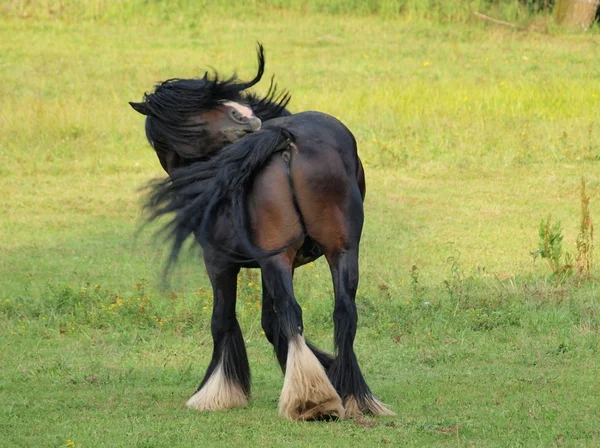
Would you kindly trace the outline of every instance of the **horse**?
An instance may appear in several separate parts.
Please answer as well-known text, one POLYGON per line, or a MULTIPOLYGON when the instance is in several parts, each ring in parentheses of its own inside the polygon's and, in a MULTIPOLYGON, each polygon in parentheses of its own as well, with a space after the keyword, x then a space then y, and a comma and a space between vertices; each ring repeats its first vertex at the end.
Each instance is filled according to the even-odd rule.
POLYGON ((138 103, 130 103, 135 110, 146 116, 146 135, 169 177, 152 183, 147 205, 150 222, 164 215, 173 216, 166 227, 173 241, 167 266, 175 262, 184 242, 193 235, 202 248, 205 267, 212 285, 214 302, 211 326, 213 354, 203 380, 186 405, 197 410, 218 410, 246 406, 250 395, 250 370, 243 337, 235 312, 237 275, 242 267, 260 269, 262 284, 262 327, 285 376, 279 402, 279 414, 291 420, 314 420, 352 418, 363 414, 395 415, 374 396, 362 375, 353 347, 357 328, 357 311, 355 300, 359 279, 359 246, 364 219, 363 204, 366 192, 365 176, 354 136, 345 125, 332 116, 318 112, 290 113, 286 108, 290 100, 289 91, 278 92, 272 78, 267 94, 262 98, 246 90, 262 79, 265 63, 263 46, 258 45, 258 73, 252 81, 240 82, 235 75, 222 80, 217 73, 194 79, 171 79, 159 84, 138 103), (305 340, 302 312, 293 292, 293 276, 295 268, 313 261, 324 254, 331 270, 335 300, 333 315, 335 356, 319 349, 305 340))

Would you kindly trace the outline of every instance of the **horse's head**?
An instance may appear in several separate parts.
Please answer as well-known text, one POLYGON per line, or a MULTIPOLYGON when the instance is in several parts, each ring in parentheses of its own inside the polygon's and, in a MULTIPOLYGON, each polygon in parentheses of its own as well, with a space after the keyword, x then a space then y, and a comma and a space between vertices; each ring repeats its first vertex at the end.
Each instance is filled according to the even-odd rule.
POLYGON ((145 94, 142 102, 129 104, 138 112, 146 116, 146 134, 149 141, 156 151, 163 168, 169 173, 173 169, 210 155, 247 134, 259 130, 261 126, 261 119, 255 115, 254 106, 262 111, 266 104, 271 105, 271 112, 276 109, 283 114, 290 96, 286 93, 276 95, 272 84, 266 97, 259 100, 256 96, 243 92, 258 83, 263 76, 265 63, 263 46, 258 45, 258 70, 256 76, 250 82, 240 82, 235 75, 227 79, 220 79, 218 74, 209 75, 207 71, 202 78, 188 79, 170 79, 157 85, 153 93, 145 94))

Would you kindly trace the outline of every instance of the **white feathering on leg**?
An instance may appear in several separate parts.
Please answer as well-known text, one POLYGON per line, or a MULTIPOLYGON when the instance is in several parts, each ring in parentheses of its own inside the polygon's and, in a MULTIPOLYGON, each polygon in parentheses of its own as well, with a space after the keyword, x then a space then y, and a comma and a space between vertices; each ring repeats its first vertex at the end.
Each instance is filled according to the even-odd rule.
POLYGON ((202 388, 198 391, 187 401, 186 406, 198 410, 215 410, 228 409, 238 407, 245 407, 247 404, 247 398, 241 386, 232 382, 224 374, 223 363, 224 353, 218 365, 202 388))
POLYGON ((330 417, 344 418, 344 409, 340 398, 335 389, 329 380, 324 369, 316 357, 306 344, 303 336, 299 336, 289 341, 289 346, 284 383, 280 398, 279 413, 290 420, 309 420, 330 417))
POLYGON ((349 396, 344 401, 344 406, 347 418, 358 417, 364 414, 388 416, 392 416, 396 415, 394 412, 388 409, 378 400, 372 396, 366 397, 365 402, 365 408, 361 409, 356 398, 353 396, 349 396))

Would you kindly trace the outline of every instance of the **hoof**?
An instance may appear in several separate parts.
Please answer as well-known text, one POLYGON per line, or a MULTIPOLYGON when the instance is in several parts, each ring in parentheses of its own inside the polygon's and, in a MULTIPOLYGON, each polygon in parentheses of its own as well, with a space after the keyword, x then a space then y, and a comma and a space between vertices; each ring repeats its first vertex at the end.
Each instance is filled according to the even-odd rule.
POLYGON ((345 414, 341 401, 339 397, 332 397, 331 399, 318 403, 310 401, 296 400, 296 403, 292 404, 290 403, 283 411, 280 406, 280 413, 290 420, 309 421, 334 421, 344 418, 345 414))

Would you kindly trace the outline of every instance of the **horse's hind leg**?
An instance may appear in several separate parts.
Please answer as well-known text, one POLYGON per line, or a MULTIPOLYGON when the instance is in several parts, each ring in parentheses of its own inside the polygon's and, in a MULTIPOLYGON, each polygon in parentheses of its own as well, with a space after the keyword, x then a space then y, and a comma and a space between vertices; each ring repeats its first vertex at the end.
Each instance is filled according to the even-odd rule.
MULTIPOLYGON (((336 417, 343 418, 344 410, 339 396, 329 380, 321 363, 305 342, 303 335, 302 312, 293 295, 292 274, 292 266, 293 255, 284 253, 260 261, 264 285, 273 301, 273 308, 277 320, 276 325, 281 333, 277 341, 287 341, 285 360, 285 374, 284 383, 280 398, 279 410, 282 415, 293 420, 310 420, 336 417)), ((283 358, 284 350, 276 341, 276 352, 281 363, 283 358)))
POLYGON ((244 342, 240 327, 235 314, 236 292, 236 283, 239 267, 230 265, 221 266, 206 259, 206 267, 213 287, 214 303, 211 325, 211 329, 214 345, 212 358, 204 378, 197 391, 185 404, 189 407, 200 410, 215 410, 246 406, 248 397, 250 393, 250 371, 244 342))
MULTIPOLYGON (((264 276, 263 278, 263 292, 262 315, 262 328, 268 340, 272 344, 279 363, 282 370, 285 374, 285 368, 288 352, 288 342, 289 342, 281 330, 274 307, 274 300, 271 294, 270 289, 265 286, 264 276)), ((307 345, 323 366, 326 371, 330 368, 334 360, 331 355, 323 351, 306 341, 307 345)))
POLYGON ((347 417, 351 417, 365 413, 377 415, 395 415, 373 396, 360 370, 353 346, 357 328, 357 311, 355 301, 355 297, 358 284, 358 244, 351 248, 326 254, 332 273, 335 294, 334 323, 335 328, 334 339, 337 355, 336 361, 331 367, 328 373, 331 380, 342 398, 347 417))
MULTIPOLYGON (((359 278, 358 257, 363 221, 363 209, 361 193, 357 185, 340 176, 331 176, 330 189, 338 195, 329 197, 311 191, 308 182, 305 191, 305 205, 302 210, 308 228, 308 232, 321 246, 330 266, 334 287, 335 300, 334 315, 334 343, 337 357, 328 371, 328 375, 343 401, 347 418, 364 413, 380 415, 394 415, 374 397, 362 375, 353 347, 358 321, 355 299, 359 278)), ((327 186, 327 179, 321 181, 327 186)), ((315 182, 311 185, 319 185, 315 182)))

